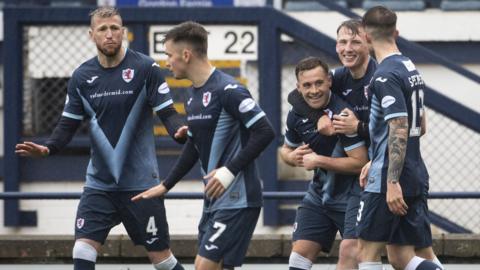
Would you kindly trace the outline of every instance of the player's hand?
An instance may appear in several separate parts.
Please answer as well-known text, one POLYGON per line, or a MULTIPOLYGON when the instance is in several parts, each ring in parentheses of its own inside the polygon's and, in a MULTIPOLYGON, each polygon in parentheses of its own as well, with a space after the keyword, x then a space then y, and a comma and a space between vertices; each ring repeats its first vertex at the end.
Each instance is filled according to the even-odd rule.
POLYGON ((49 149, 45 146, 37 144, 34 143, 29 141, 24 142, 16 145, 15 149, 15 153, 18 155, 28 157, 40 157, 47 156, 49 153, 49 149))
POLYGON ((347 108, 346 108, 338 115, 334 115, 333 118, 332 124, 334 128, 336 133, 339 133, 347 135, 356 135, 357 133, 357 128, 359 120, 357 118, 354 113, 354 112, 347 108))
POLYGON ((236 177, 225 167, 221 167, 221 168, 213 170, 203 178, 208 181, 205 187, 205 193, 207 197, 212 198, 219 198, 225 191, 234 179, 236 177))
POLYGON ((371 164, 371 161, 369 161, 363 166, 359 177, 359 183, 361 188, 365 188, 366 185, 368 181, 368 175, 371 164))
POLYGON ((327 136, 331 136, 335 134, 335 129, 330 118, 326 115, 324 115, 318 120, 317 125, 317 129, 320 134, 327 136))
POLYGON ((149 199, 162 196, 168 192, 167 188, 161 183, 162 184, 160 184, 145 191, 131 198, 131 201, 138 201, 144 199, 149 199))
POLYGON ((320 159, 324 156, 318 155, 315 153, 311 153, 303 156, 303 164, 306 170, 312 170, 318 167, 319 159, 320 159))
POLYGON ((387 181, 387 186, 386 201, 389 208, 389 209, 393 214, 402 216, 407 214, 408 207, 403 198, 402 189, 399 182, 393 183, 387 181))
POLYGON ((174 138, 177 139, 185 139, 187 136, 188 126, 181 126, 176 132, 174 135, 174 138))
POLYGON ((288 154, 288 157, 291 163, 292 162, 295 166, 299 167, 303 167, 303 156, 307 154, 312 153, 312 150, 310 149, 308 144, 307 144, 300 146, 295 149, 288 154))

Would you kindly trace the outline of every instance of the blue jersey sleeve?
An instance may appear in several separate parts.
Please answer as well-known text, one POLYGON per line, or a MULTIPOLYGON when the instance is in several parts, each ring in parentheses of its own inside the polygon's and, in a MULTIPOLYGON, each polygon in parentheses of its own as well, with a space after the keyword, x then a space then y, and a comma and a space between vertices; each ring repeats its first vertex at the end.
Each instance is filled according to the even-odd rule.
POLYGON ((169 87, 166 82, 161 72, 160 68, 158 64, 152 60, 151 66, 149 68, 149 75, 146 82, 148 102, 155 112, 159 111, 174 103, 171 96, 169 87))
POLYGON ((85 113, 84 108, 80 94, 80 92, 75 73, 74 73, 68 83, 67 90, 67 94, 64 108, 62 116, 78 120, 83 120, 85 113))
POLYGON ((265 115, 263 111, 253 99, 250 94, 248 90, 242 86, 238 84, 229 84, 224 87, 224 95, 222 101, 223 108, 230 114, 235 118, 241 121, 246 128, 249 128, 265 115))
POLYGON ((376 76, 373 81, 374 87, 375 92, 374 93, 380 102, 381 110, 383 114, 384 120, 387 121, 390 119, 398 117, 408 116, 405 100, 402 89, 402 83, 392 74, 385 75, 381 74, 383 75, 376 76))
POLYGON ((287 118, 286 124, 285 139, 285 144, 290 147, 295 148, 301 145, 302 145, 303 142, 296 130, 296 126, 295 121, 296 123, 296 116, 295 118, 294 113, 291 109, 288 113, 287 118))

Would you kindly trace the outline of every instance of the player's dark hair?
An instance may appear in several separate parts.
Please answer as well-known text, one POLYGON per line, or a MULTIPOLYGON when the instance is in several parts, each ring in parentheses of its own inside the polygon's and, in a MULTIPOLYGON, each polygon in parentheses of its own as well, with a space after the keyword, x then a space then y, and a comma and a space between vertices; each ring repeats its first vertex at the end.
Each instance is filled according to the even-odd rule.
POLYGON ((192 21, 188 21, 180 24, 171 29, 166 33, 163 43, 164 43, 170 40, 175 43, 180 42, 185 42, 192 46, 195 53, 200 57, 206 57, 208 48, 208 33, 202 25, 198 23, 192 21))
POLYGON ((349 30, 350 30, 353 35, 354 36, 359 35, 361 27, 362 29, 363 27, 363 25, 361 20, 357 19, 350 19, 341 23, 338 27, 336 33, 338 34, 340 30, 340 29, 345 28, 349 30))
POLYGON ((327 64, 319 58, 317 57, 308 57, 299 61, 295 69, 295 73, 297 80, 300 73, 304 71, 313 69, 317 67, 321 67, 327 75, 329 71, 329 68, 327 64))
POLYGON ((93 18, 95 17, 104 18, 108 18, 116 16, 119 16, 121 19, 121 16, 119 12, 116 8, 108 6, 102 6, 90 12, 89 14, 91 26, 93 25, 93 18))
POLYGON ((364 15, 362 19, 362 23, 366 29, 368 28, 371 35, 373 39, 382 40, 387 40, 393 38, 396 28, 396 24, 397 18, 396 13, 385 7, 381 6, 377 6, 368 10, 364 15))

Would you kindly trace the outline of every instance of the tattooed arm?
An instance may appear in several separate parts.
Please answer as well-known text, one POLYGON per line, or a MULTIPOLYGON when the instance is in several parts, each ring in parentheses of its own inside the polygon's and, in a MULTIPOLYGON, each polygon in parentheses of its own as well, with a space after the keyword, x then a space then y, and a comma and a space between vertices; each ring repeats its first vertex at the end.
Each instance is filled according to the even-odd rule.
POLYGON ((403 198, 402 190, 399 181, 400 176, 403 169, 404 161, 406 153, 408 134, 408 121, 407 117, 399 117, 389 120, 388 150, 389 154, 389 163, 387 175, 387 189, 386 200, 389 207, 390 211, 397 215, 405 215, 407 212, 407 206, 403 198))

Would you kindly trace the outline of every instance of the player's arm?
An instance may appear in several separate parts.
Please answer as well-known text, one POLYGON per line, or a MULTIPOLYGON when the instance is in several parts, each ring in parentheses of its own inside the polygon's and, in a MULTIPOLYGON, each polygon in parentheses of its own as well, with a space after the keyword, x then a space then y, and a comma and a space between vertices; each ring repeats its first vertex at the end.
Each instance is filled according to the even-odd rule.
POLYGON ((148 199, 162 196, 166 193, 172 188, 188 173, 198 160, 199 156, 198 152, 195 147, 193 141, 189 138, 185 144, 183 148, 182 152, 180 156, 177 160, 173 168, 169 173, 164 181, 158 185, 133 197, 131 200, 136 201, 143 199, 148 199))
POLYGON ((394 118, 388 121, 389 129, 388 142, 389 164, 387 172, 387 201, 390 211, 397 215, 405 215, 407 212, 407 206, 403 199, 403 196, 400 184, 400 176, 402 172, 406 153, 408 134, 408 117, 397 117, 399 118, 394 118))
POLYGON ((185 121, 181 115, 176 111, 172 104, 165 108, 156 112, 157 115, 161 120, 165 126, 170 136, 176 141, 182 144, 186 142, 186 136, 187 126, 185 121))
POLYGON ((165 126, 169 135, 176 141, 183 144, 187 138, 187 126, 184 119, 175 109, 173 105, 173 99, 171 98, 169 86, 165 81, 160 69, 156 62, 149 63, 147 78, 147 96, 149 103, 165 126))
POLYGON ((348 108, 346 108, 338 115, 334 115, 332 123, 336 133, 344 134, 347 135, 351 135, 358 134, 361 138, 365 140, 369 140, 369 136, 368 123, 362 121, 358 119, 354 112, 348 108))
POLYGON ((281 147, 280 152, 280 156, 283 161, 289 165, 293 167, 303 167, 303 156, 307 154, 312 153, 312 150, 310 149, 308 144, 306 144, 296 147, 292 147, 287 144, 285 144, 281 147))
POLYGON ((83 106, 76 81, 76 73, 74 73, 68 83, 66 101, 62 115, 49 138, 44 145, 37 144, 32 142, 24 142, 16 145, 15 153, 21 156, 37 157, 41 157, 56 154, 70 142, 81 123, 84 117, 84 113, 83 106))
POLYGON ((37 144, 29 141, 24 142, 16 145, 15 153, 21 156, 37 157, 41 157, 55 154, 65 147, 64 146, 70 142, 76 131, 80 125, 81 121, 63 116, 60 119, 51 135, 44 145, 37 144))
POLYGON ((423 110, 423 114, 421 118, 421 133, 420 137, 421 136, 425 135, 427 130, 426 131, 427 126, 426 121, 426 112, 427 111, 423 110))
POLYGON ((304 167, 307 169, 321 168, 327 170, 345 174, 359 174, 364 166, 368 161, 367 149, 363 143, 350 150, 346 151, 347 157, 333 157, 315 154, 315 153, 305 155, 303 158, 304 167))
POLYGON ((300 93, 296 88, 289 93, 287 101, 292 105, 294 111, 300 115, 304 117, 308 118, 315 123, 319 122, 318 121, 324 114, 323 110, 319 110, 311 108, 305 101, 301 94, 300 93))

